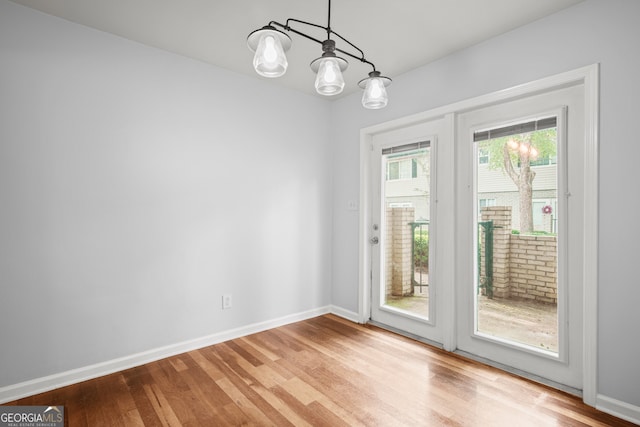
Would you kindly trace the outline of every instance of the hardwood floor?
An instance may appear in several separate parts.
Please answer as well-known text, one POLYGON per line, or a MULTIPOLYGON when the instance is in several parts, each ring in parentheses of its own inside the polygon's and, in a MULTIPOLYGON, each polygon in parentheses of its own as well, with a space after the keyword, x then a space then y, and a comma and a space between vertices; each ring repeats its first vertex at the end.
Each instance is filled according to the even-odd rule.
POLYGON ((67 426, 226 426, 252 425, 267 426, 537 426, 634 426, 629 423, 584 405, 578 398, 371 326, 361 326, 332 315, 327 315, 237 339, 10 403, 14 405, 64 405, 67 426))

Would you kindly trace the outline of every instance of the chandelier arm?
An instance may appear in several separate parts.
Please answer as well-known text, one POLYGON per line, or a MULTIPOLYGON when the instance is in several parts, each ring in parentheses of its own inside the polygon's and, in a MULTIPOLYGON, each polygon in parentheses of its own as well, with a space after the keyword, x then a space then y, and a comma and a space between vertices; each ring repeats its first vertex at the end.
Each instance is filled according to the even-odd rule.
MULTIPOLYGON (((326 28, 319 25, 295 19, 289 18, 287 20, 287 24, 283 24, 276 21, 270 21, 268 26, 276 26, 306 38, 319 44, 322 45, 323 41, 317 39, 289 26, 290 21, 308 25, 327 30, 326 28)), ((336 32, 330 31, 355 49, 360 52, 361 56, 354 55, 354 54, 339 48, 335 48, 336 51, 348 56, 363 63, 369 64, 373 69, 373 71, 377 71, 375 65, 371 62, 365 59, 363 51, 336 32)))
POLYGON ((332 31, 327 27, 321 26, 322 25, 312 23, 305 21, 300 20, 293 18, 288 18, 287 21, 285 28, 289 26, 289 22, 294 22, 311 26, 319 28, 328 32, 332 31))
POLYGON ((335 51, 339 52, 363 63, 369 64, 373 69, 373 71, 376 71, 376 68, 374 64, 363 57, 359 57, 341 49, 335 47, 335 51))
POLYGON ((306 24, 325 29, 325 27, 322 27, 316 24, 309 23, 293 19, 288 19, 286 24, 282 24, 276 21, 272 21, 268 24, 271 26, 277 26, 283 29, 304 37, 321 45, 324 43, 320 40, 315 38, 295 29, 290 27, 288 24, 289 21, 293 21, 306 24))
POLYGON ((331 33, 335 34, 338 37, 356 50, 360 53, 362 61, 363 59, 364 61, 364 52, 354 44, 342 36, 338 33, 332 30, 331 29, 331 33))
POLYGON ((335 31, 330 31, 346 43, 359 52, 361 56, 359 57, 340 49, 336 48, 335 50, 340 52, 353 58, 358 60, 363 63, 369 64, 373 69, 373 71, 377 71, 375 65, 371 62, 365 59, 364 51, 358 47, 335 31))
MULTIPOLYGON (((287 31, 289 31, 306 38, 319 44, 322 45, 323 43, 322 41, 306 34, 302 32, 292 28, 288 25, 284 25, 280 23, 273 21, 269 24, 271 25, 275 25, 280 27, 287 31)), ((322 28, 324 27, 319 27, 322 28)))

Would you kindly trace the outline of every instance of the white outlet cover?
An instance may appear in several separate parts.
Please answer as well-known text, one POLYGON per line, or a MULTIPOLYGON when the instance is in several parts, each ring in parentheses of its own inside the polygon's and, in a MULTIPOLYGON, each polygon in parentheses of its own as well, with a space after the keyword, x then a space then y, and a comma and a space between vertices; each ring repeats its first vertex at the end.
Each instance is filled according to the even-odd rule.
POLYGON ((224 309, 228 309, 232 307, 232 296, 229 294, 222 296, 222 308, 224 309))

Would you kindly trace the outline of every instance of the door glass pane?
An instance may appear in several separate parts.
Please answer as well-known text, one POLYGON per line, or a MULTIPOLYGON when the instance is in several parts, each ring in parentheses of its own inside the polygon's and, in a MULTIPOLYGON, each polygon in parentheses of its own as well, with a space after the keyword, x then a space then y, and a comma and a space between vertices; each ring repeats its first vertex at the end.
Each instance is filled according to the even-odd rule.
POLYGON ((396 152, 391 149, 382 156, 383 168, 386 177, 383 184, 384 218, 384 277, 381 281, 381 297, 382 306, 427 319, 429 315, 429 235, 430 213, 430 147, 428 143, 418 143, 419 148, 396 152))
POLYGON ((514 343, 557 355, 558 351, 558 268, 557 229, 558 207, 557 131, 555 120, 546 119, 475 133, 474 137, 476 153, 475 199, 478 213, 475 235, 477 259, 475 265, 475 316, 476 334, 514 343), (540 122, 545 123, 542 130, 537 126, 540 122))

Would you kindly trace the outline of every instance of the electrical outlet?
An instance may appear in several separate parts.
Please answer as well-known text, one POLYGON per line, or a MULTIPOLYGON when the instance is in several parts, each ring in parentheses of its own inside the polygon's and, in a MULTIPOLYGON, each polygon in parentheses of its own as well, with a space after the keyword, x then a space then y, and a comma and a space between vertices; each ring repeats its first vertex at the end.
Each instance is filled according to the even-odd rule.
POLYGON ((232 306, 232 295, 230 294, 226 294, 222 296, 222 309, 230 309, 232 306))

